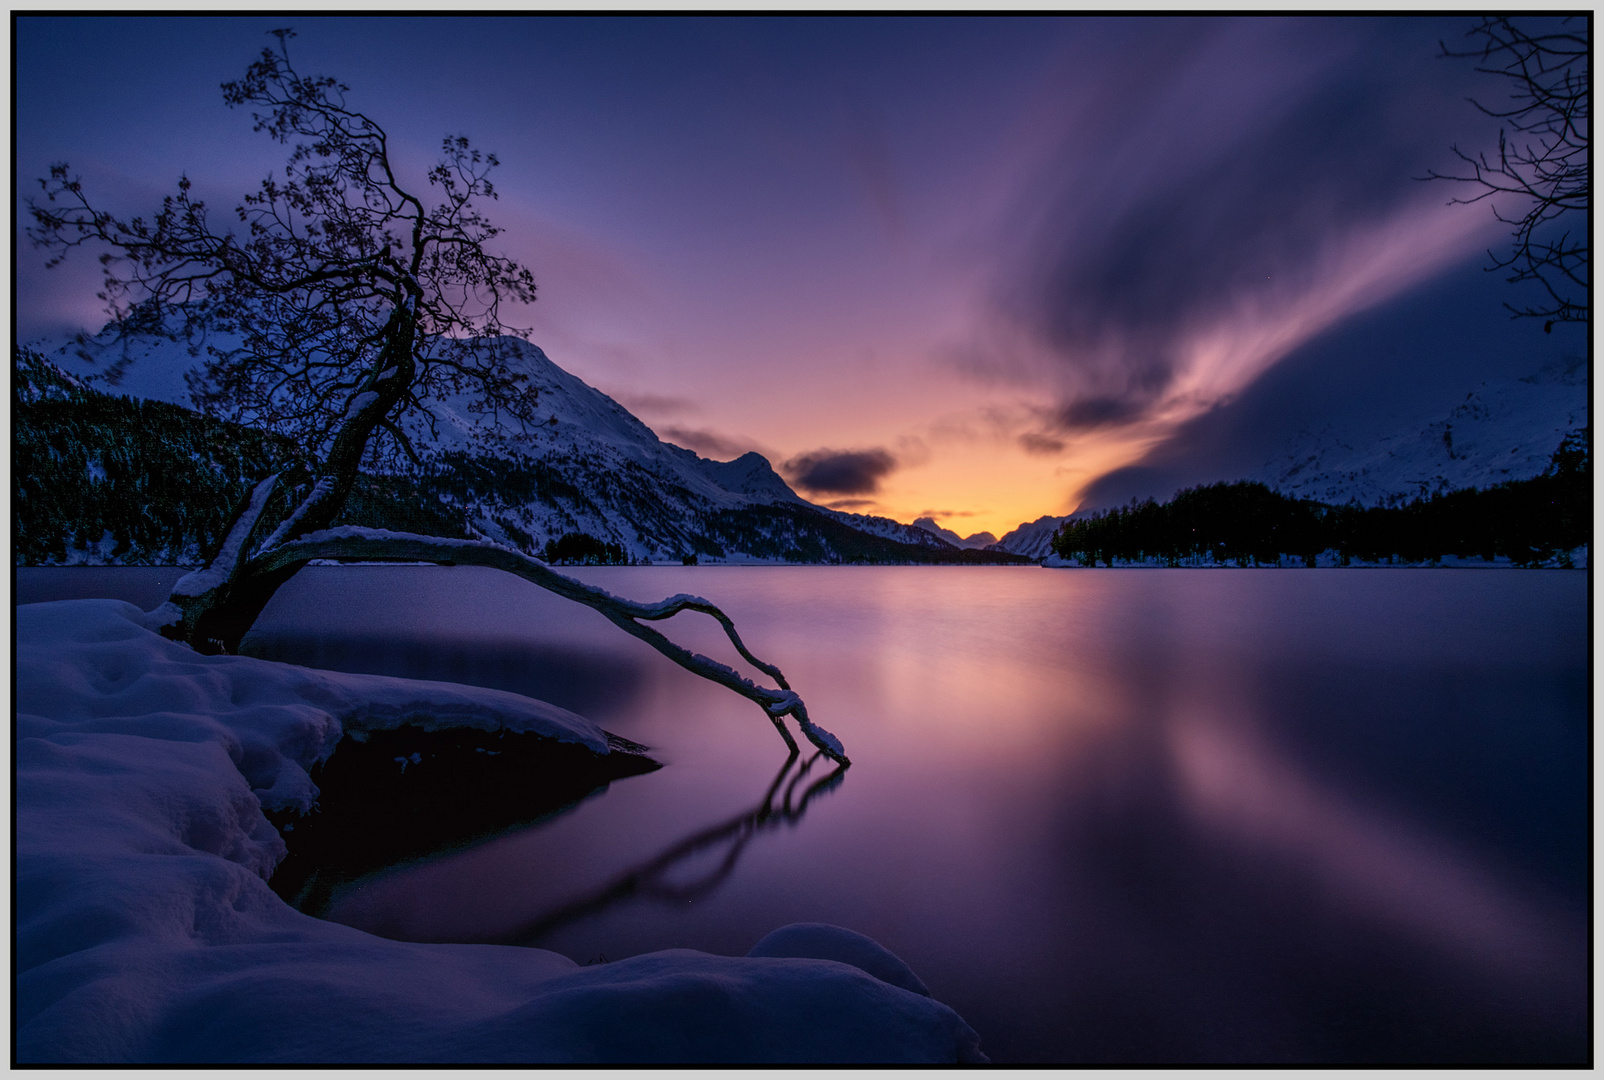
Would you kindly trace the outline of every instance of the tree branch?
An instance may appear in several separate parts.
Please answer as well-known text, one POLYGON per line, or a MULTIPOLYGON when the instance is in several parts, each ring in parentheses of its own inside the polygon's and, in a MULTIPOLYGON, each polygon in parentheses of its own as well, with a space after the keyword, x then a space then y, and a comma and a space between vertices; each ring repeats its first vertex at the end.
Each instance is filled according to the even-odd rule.
POLYGON ((727 615, 703 598, 680 594, 651 605, 633 602, 558 573, 541 562, 513 550, 485 542, 439 538, 364 528, 344 527, 316 532, 270 548, 251 559, 242 572, 245 576, 266 575, 295 564, 321 558, 420 561, 485 566, 509 572, 557 594, 596 610, 622 629, 645 642, 684 669, 720 684, 760 706, 793 751, 797 746, 782 722, 783 716, 794 716, 803 735, 827 756, 843 765, 850 764, 839 739, 810 721, 801 698, 787 686, 778 668, 759 660, 744 645, 727 615), (780 689, 764 688, 741 676, 737 671, 705 656, 689 652, 640 620, 660 621, 688 609, 715 617, 740 655, 779 682, 780 689))
POLYGON ((205 568, 187 573, 175 583, 167 603, 156 611, 168 621, 163 633, 171 629, 171 635, 185 640, 198 618, 220 602, 237 579, 247 562, 252 541, 263 525, 265 513, 277 491, 281 474, 275 474, 256 484, 237 509, 235 519, 216 555, 205 568))
POLYGON ((1590 206, 1590 44, 1585 15, 1581 32, 1570 32, 1567 17, 1556 31, 1502 16, 1485 16, 1466 34, 1480 45, 1460 52, 1440 44, 1442 57, 1479 60, 1475 71, 1507 80, 1510 107, 1493 109, 1472 98, 1471 103, 1485 115, 1503 121, 1495 160, 1483 152, 1473 156, 1453 148, 1469 174, 1428 171, 1428 178, 1472 184, 1477 193, 1469 198, 1454 198, 1451 203, 1473 203, 1497 195, 1517 198, 1525 208, 1520 217, 1507 217, 1495 204, 1494 217, 1512 227, 1512 250, 1507 259, 1492 255, 1492 270, 1513 269, 1509 282, 1537 281, 1548 294, 1549 306, 1519 308, 1505 304, 1516 317, 1542 318, 1548 331, 1555 322, 1586 321, 1589 316, 1587 266, 1590 252, 1586 240, 1550 243, 1535 238, 1561 216, 1574 211, 1587 212, 1590 206))

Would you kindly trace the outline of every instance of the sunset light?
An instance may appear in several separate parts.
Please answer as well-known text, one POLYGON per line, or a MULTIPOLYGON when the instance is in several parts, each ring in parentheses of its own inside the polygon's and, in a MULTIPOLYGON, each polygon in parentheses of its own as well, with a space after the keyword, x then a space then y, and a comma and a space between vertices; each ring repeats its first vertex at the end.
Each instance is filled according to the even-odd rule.
POLYGON ((951 14, 85 13, 12 11, 12 1067, 947 1069, 1593 1068, 1594 715, 1590 97, 1592 14, 951 14))

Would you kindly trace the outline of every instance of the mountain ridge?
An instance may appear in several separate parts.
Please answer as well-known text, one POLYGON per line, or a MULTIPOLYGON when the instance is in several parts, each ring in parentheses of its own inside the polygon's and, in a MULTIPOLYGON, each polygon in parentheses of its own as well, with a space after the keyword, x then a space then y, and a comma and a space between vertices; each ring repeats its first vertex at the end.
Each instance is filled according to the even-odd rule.
MULTIPOLYGON (((995 538, 983 533, 965 538, 924 516, 910 525, 882 517, 833 510, 805 500, 755 451, 722 463, 662 439, 624 406, 553 362, 539 347, 518 338, 500 340, 539 394, 535 424, 513 426, 501 418, 473 411, 467 394, 431 402, 438 416, 433 426, 413 417, 405 426, 439 481, 441 497, 462 508, 475 534, 533 552, 569 533, 582 533, 625 550, 632 560, 815 561, 874 556, 841 527, 893 546, 879 552, 885 559, 957 559, 965 550, 1040 560, 1050 555, 1051 536, 1065 523, 1095 512, 1086 506, 1069 515, 1044 515, 995 538), (448 467, 470 479, 444 477, 448 467)), ((1331 504, 1392 505, 1458 488, 1483 487, 1542 474, 1561 439, 1588 423, 1586 363, 1574 358, 1519 379, 1486 380, 1446 414, 1419 417, 1383 438, 1363 443, 1331 428, 1301 432, 1251 477, 1284 494, 1331 504)), ((127 339, 115 346, 80 337, 52 351, 58 366, 76 356, 92 368, 80 382, 187 407, 189 396, 181 372, 195 361, 176 354, 186 346, 163 339, 127 339)))
POLYGON ((1529 479, 1544 473, 1564 437, 1589 424, 1589 410, 1586 361, 1578 357, 1550 364, 1522 378, 1487 379, 1470 390, 1462 401, 1446 413, 1426 414, 1396 427, 1393 433, 1364 445, 1331 428, 1299 432, 1251 478, 1287 495, 1335 505, 1393 505, 1454 490, 1490 487, 1507 481, 1529 479))
MULTIPOLYGON (((974 561, 956 547, 922 529, 883 518, 830 510, 799 497, 760 454, 750 452, 728 462, 712 461, 662 439, 623 406, 554 363, 537 345, 506 337, 511 362, 539 393, 533 423, 520 425, 473 409, 467 394, 430 401, 434 422, 411 416, 404 426, 424 461, 418 475, 440 501, 462 508, 471 533, 533 553, 568 534, 581 533, 624 550, 630 560, 766 562, 865 561, 974 561)), ((92 369, 80 382, 136 397, 189 407, 179 368, 194 366, 180 344, 161 339, 127 342, 113 349, 82 338, 51 351, 58 368, 73 355, 92 369)))

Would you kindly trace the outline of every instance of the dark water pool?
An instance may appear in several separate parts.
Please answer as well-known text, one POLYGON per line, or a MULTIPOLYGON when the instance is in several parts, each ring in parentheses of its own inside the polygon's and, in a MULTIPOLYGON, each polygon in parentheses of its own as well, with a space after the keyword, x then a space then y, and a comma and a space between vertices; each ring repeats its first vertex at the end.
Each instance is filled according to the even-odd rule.
MULTIPOLYGON (((586 610, 495 573, 467 568, 310 567, 278 596, 245 646, 257 655, 334 668, 476 683, 546 697, 650 748, 664 769, 623 779, 556 818, 453 854, 378 872, 338 894, 326 916, 386 936, 426 941, 523 941, 591 962, 677 945, 733 955, 788 921, 836 922, 881 940, 973 1025, 996 1062, 1584 1062, 1590 1055, 1588 991, 1590 846, 1587 592, 1584 572, 1379 570, 1045 570, 1037 568, 596 568, 573 573, 637 600, 693 591, 725 606, 757 655, 781 665, 819 723, 841 736, 855 764, 845 772, 794 762, 756 707, 684 672, 586 610)), ((665 626, 683 644, 736 664, 710 619, 682 614, 665 626)), ((20 577, 18 599, 43 598, 35 587, 20 577)))

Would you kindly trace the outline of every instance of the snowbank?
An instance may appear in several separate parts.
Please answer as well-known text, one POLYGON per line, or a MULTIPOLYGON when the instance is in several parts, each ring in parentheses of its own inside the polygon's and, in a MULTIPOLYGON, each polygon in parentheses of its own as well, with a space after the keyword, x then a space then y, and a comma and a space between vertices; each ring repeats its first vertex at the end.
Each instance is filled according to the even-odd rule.
POLYGON ((415 944, 389 941, 303 915, 284 904, 265 884, 285 847, 261 809, 307 808, 317 794, 308 772, 344 735, 411 724, 526 730, 607 753, 605 734, 581 717, 517 695, 445 684, 321 672, 246 658, 201 656, 150 631, 146 615, 122 602, 86 600, 17 607, 15 1050, 17 1062, 896 1062, 981 1061, 976 1036, 952 1010, 930 999, 900 961, 861 935, 819 925, 775 933, 743 959, 674 949, 587 968, 550 951, 503 946, 415 944))
MULTIPOLYGON (((1369 561, 1353 557, 1344 562, 1340 553, 1333 548, 1317 555, 1314 566, 1318 568, 1390 569, 1528 569, 1504 555, 1488 560, 1475 556, 1444 555, 1434 560, 1408 561, 1399 558, 1394 561, 1369 561)), ((1113 558, 1113 566, 1122 569, 1241 569, 1237 562, 1215 562, 1206 555, 1192 555, 1173 566, 1162 557, 1152 556, 1141 559, 1113 558)), ((1585 544, 1568 551, 1562 551, 1536 565, 1538 569, 1588 569, 1589 546, 1585 544)), ((1276 561, 1257 564, 1256 568, 1307 569, 1303 556, 1283 554, 1276 561)), ((1082 568, 1085 564, 1073 559, 1065 559, 1054 553, 1041 560, 1039 565, 1050 568, 1082 568)))

